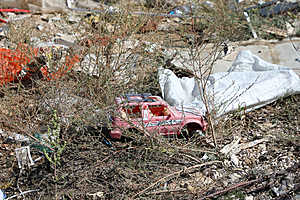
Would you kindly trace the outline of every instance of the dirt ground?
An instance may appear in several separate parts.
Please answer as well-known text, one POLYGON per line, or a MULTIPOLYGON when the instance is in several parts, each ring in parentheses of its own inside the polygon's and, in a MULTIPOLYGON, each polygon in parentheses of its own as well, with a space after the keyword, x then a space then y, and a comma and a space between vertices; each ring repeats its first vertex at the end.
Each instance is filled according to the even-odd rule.
MULTIPOLYGON (((133 69, 140 72, 136 82, 133 71, 128 71, 128 76, 132 78, 129 83, 120 83, 105 74, 110 63, 109 56, 105 56, 106 64, 99 76, 90 76, 74 70, 59 81, 47 82, 40 80, 25 87, 14 83, 1 87, 0 96, 0 188, 9 199, 217 199, 243 199, 247 200, 290 199, 299 200, 300 193, 300 94, 280 99, 273 103, 248 113, 240 112, 231 113, 217 120, 215 130, 218 147, 214 145, 211 129, 203 135, 195 135, 190 138, 179 138, 151 137, 130 133, 131 137, 125 137, 120 140, 111 139, 106 129, 98 124, 89 124, 90 117, 98 117, 95 107, 111 107, 111 99, 125 88, 127 92, 135 85, 138 92, 149 92, 160 95, 155 71, 142 65, 133 69), (16 133, 31 138, 37 133, 46 132, 49 125, 53 131, 58 130, 60 142, 55 144, 55 153, 41 151, 48 149, 39 145, 33 145, 36 141, 26 142, 16 138, 16 133), (16 157, 15 149, 31 144, 30 151, 35 164, 20 171, 16 157), (61 120, 53 123, 53 115, 46 107, 56 101, 56 97, 67 100, 68 105, 58 108, 58 114, 61 120), (240 147, 231 153, 221 153, 223 148, 236 140, 240 147), (58 162, 53 161, 55 155, 58 162)), ((191 23, 185 24, 179 35, 177 19, 167 20, 160 18, 153 20, 144 19, 133 35, 127 34, 133 24, 137 24, 136 19, 129 16, 131 24, 115 26, 114 19, 105 16, 105 24, 94 15, 82 14, 77 22, 72 15, 57 13, 35 14, 9 25, 9 33, 0 36, 0 43, 2 48, 15 48, 20 42, 34 45, 51 41, 55 38, 71 41, 75 52, 81 52, 101 50, 104 55, 108 55, 116 50, 105 43, 118 41, 118 31, 123 28, 128 40, 141 42, 150 41, 160 45, 178 46, 187 45, 181 36, 191 28, 191 23), (158 28, 156 23, 169 24, 175 29, 162 32, 152 32, 158 28), (110 30, 113 25, 114 31, 110 30)), ((145 65, 161 63, 159 52, 144 53, 150 58, 145 65)), ((137 53, 144 44, 139 43, 131 52, 137 53)), ((135 45, 127 44, 126 49, 135 45)), ((47 56, 57 56, 48 52, 47 56)), ((53 59, 54 63, 59 61, 53 59)))
POLYGON ((0 186, 8 197, 25 191, 38 190, 22 196, 27 199, 51 199, 55 196, 59 199, 164 199, 243 199, 247 198, 262 199, 295 199, 296 192, 299 191, 300 176, 299 157, 300 150, 299 109, 300 95, 295 95, 278 101, 255 111, 235 116, 231 116, 229 120, 220 121, 218 125, 223 127, 224 132, 218 132, 217 137, 219 148, 231 142, 236 135, 241 137, 240 143, 245 143, 264 138, 268 138, 268 140, 252 147, 244 149, 237 154, 239 164, 235 165, 229 158, 216 151, 212 144, 212 139, 209 132, 204 136, 196 136, 188 140, 181 138, 165 138, 151 139, 143 137, 138 137, 132 141, 116 141, 110 140, 112 146, 107 145, 103 140, 103 135, 97 129, 76 133, 70 129, 61 137, 68 138, 67 146, 61 157, 61 165, 57 167, 55 174, 49 162, 39 150, 32 148, 32 153, 33 160, 42 155, 42 160, 37 161, 34 166, 21 172, 18 168, 14 150, 22 144, 2 135, 0 139, 1 157, 1 165, 0 186))

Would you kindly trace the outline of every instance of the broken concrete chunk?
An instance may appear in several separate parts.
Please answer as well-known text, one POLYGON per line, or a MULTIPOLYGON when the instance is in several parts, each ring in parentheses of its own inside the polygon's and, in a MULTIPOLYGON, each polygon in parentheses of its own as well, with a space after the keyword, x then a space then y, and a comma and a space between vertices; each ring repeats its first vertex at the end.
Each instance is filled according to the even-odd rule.
POLYGON ((67 9, 67 6, 65 1, 63 0, 1 0, 0 5, 0 7, 5 8, 13 8, 26 9, 42 11, 58 10, 62 10, 67 9))

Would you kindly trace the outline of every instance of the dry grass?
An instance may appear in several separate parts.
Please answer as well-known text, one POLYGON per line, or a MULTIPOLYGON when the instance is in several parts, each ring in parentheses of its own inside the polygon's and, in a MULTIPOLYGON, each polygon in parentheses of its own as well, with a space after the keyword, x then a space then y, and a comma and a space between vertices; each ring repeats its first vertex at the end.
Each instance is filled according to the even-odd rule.
MULTIPOLYGON (((28 82, 6 84, 1 88, 0 113, 0 128, 8 132, 13 132, 31 136, 35 133, 45 132, 45 127, 50 126, 53 110, 57 111, 62 128, 60 142, 67 144, 61 157, 61 165, 54 166, 45 158, 43 153, 32 147, 32 158, 43 157, 33 167, 20 173, 15 160, 14 149, 22 145, 0 134, 1 161, 0 189, 4 189, 8 196, 33 189, 40 190, 26 195, 27 199, 93 199, 92 193, 103 192, 104 199, 126 199, 133 197, 144 199, 189 199, 198 198, 213 192, 213 188, 221 189, 225 187, 222 182, 233 170, 219 163, 210 167, 198 166, 208 161, 225 161, 213 146, 212 130, 207 131, 206 136, 195 136, 189 140, 173 138, 150 138, 139 135, 133 140, 111 140, 102 126, 107 122, 107 113, 115 109, 114 97, 131 92, 145 93, 149 92, 161 96, 157 78, 157 70, 159 66, 170 67, 168 59, 163 55, 163 48, 156 48, 151 52, 151 44, 144 41, 171 46, 180 46, 191 52, 195 51, 195 64, 192 69, 199 72, 207 63, 211 64, 216 60, 211 57, 200 57, 208 42, 215 42, 211 53, 217 54, 224 50, 219 46, 228 40, 235 41, 249 37, 247 27, 240 14, 232 13, 222 1, 217 1, 215 11, 202 9, 199 13, 205 12, 206 16, 200 19, 181 19, 175 31, 157 31, 157 22, 166 19, 133 16, 125 13, 113 15, 99 16, 97 22, 81 23, 72 30, 79 33, 76 43, 80 47, 65 51, 61 58, 51 51, 45 50, 48 57, 44 55, 50 71, 54 73, 64 60, 65 55, 73 55, 77 53, 81 59, 90 54, 95 55, 95 70, 98 76, 89 76, 81 69, 82 63, 77 64, 72 71, 56 81, 32 80, 28 82), (225 177, 216 177, 212 174, 216 171, 222 171, 225 177), (112 143, 112 147, 105 145, 106 138, 112 143), (131 45, 137 41, 138 45, 131 45), (201 158, 208 157, 205 161, 201 158)), ((263 135, 274 134, 273 130, 278 131, 275 141, 286 141, 286 144, 294 145, 294 153, 299 153, 299 147, 296 143, 299 139, 299 95, 289 98, 245 115, 231 116, 214 127, 218 145, 224 145, 232 139, 232 135, 246 135, 249 141, 263 135), (254 132, 262 134, 257 136, 254 132)), ((19 43, 31 44, 30 38, 34 35, 45 40, 52 37, 53 33, 49 32, 47 37, 35 32, 35 25, 21 26, 17 23, 11 25, 11 31, 7 37, 10 42, 9 48, 16 48, 19 43)), ((157 7, 151 11, 160 11, 157 7)), ((247 173, 242 179, 247 180, 247 173)), ((87 19, 84 15, 82 22, 87 19)), ((272 155, 269 160, 277 155, 272 155)), ((244 196, 247 191, 242 191, 244 196)))

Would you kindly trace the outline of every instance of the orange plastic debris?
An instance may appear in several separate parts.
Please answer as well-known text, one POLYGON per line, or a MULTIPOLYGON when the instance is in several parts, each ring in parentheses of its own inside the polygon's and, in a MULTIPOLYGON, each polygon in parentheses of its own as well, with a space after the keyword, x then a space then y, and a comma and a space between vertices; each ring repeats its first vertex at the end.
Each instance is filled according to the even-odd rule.
POLYGON ((16 50, 12 50, 8 49, 0 48, 0 85, 6 84, 12 82, 29 79, 33 74, 40 70, 43 76, 47 80, 56 80, 60 78, 64 75, 71 70, 75 63, 79 62, 79 57, 80 56, 76 55, 70 58, 71 57, 66 57, 66 61, 64 65, 58 69, 55 73, 49 73, 47 66, 43 66, 39 68, 35 67, 31 67, 29 66, 34 60, 38 55, 39 49, 31 49, 25 46, 21 46, 16 50))

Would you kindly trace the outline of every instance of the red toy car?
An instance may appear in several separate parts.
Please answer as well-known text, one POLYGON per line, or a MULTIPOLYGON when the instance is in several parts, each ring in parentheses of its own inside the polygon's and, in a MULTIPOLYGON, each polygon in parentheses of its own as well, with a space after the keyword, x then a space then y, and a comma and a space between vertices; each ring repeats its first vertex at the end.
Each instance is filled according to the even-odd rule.
POLYGON ((207 123, 204 118, 200 113, 195 111, 191 112, 182 112, 174 107, 171 106, 160 97, 158 96, 151 96, 151 94, 131 94, 124 97, 116 98, 116 103, 119 105, 118 110, 118 116, 111 118, 112 124, 112 129, 110 133, 111 137, 117 139, 121 138, 123 131, 128 130, 136 130, 145 132, 147 134, 158 134, 167 136, 172 135, 191 134, 197 131, 205 131, 207 128, 207 123))

